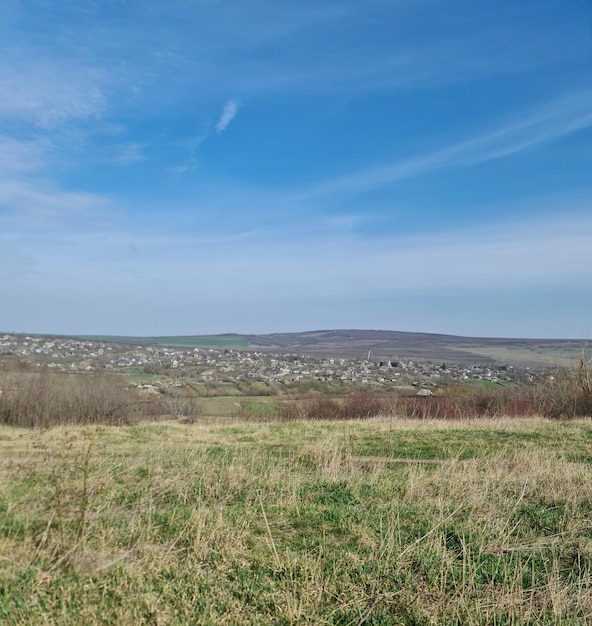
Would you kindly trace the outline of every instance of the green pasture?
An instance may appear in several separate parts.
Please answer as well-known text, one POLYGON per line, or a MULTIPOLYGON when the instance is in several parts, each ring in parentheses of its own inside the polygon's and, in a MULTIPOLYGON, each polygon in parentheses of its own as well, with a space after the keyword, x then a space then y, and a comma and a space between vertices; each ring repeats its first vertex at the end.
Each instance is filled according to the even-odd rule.
POLYGON ((155 345, 192 348, 196 347, 209 348, 248 348, 249 344, 247 338, 241 335, 229 334, 223 334, 219 335, 176 336, 143 337, 127 336, 99 335, 83 335, 78 337, 83 340, 93 341, 114 342, 142 345, 155 345))
MULTIPOLYGON (((0 623, 8 625, 181 624, 340 624, 355 625, 590 624, 592 620, 592 428, 590 421, 553 422, 540 419, 420 422, 393 420, 326 422, 248 422, 225 418, 235 398, 207 398, 209 414, 219 418, 192 425, 164 422, 118 427, 59 427, 42 432, 0 427, 0 623)), ((256 397, 247 402, 267 403, 267 399, 256 397)))

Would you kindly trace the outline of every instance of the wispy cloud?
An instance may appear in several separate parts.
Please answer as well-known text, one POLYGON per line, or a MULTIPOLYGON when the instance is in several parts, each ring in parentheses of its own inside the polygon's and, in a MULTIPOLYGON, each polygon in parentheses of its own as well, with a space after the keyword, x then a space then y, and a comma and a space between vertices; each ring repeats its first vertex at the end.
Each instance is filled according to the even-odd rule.
POLYGON ((49 237, 47 229, 35 226, 24 233, 35 245, 32 249, 49 265, 77 259, 83 265, 85 258, 97 257, 105 261, 105 277, 112 271, 111 262, 124 264, 139 262, 157 276, 184 284, 198 267, 205 266, 221 292, 230 280, 238 294, 244 289, 263 289, 285 277, 297 282, 301 289, 336 295, 362 294, 389 289, 452 287, 463 288, 562 284, 569 281, 584 285, 592 279, 592 215, 581 211, 539 218, 536 223, 524 219, 501 222, 495 227, 485 226, 414 235, 390 234, 370 240, 352 237, 348 232, 336 234, 331 227, 308 240, 304 259, 300 239, 293 240, 289 231, 237 230, 202 228, 186 233, 158 233, 158 225, 149 230, 131 227, 115 217, 108 222, 109 207, 105 199, 85 194, 48 193, 21 193, 20 201, 35 204, 35 216, 67 203, 70 220, 61 222, 63 229, 53 228, 49 237), (104 223, 92 232, 77 221, 77 215, 90 211, 104 223), (327 245, 327 232, 333 233, 332 245, 327 245))
POLYGON ((118 147, 116 154, 112 157, 111 162, 116 165, 123 166, 129 166, 140 162, 145 159, 144 149, 147 148, 145 144, 134 142, 129 142, 118 147))
POLYGON ((414 40, 409 34, 419 29, 410 17, 414 14, 410 6, 418 3, 379 1, 370 3, 350 2, 332 3, 322 2, 301 2, 289 7, 286 3, 234 6, 229 19, 217 19, 216 12, 228 8, 220 4, 208 14, 208 40, 216 58, 233 57, 219 76, 210 76, 209 87, 219 93, 231 83, 240 94, 267 93, 300 93, 304 90, 314 90, 316 94, 388 92, 419 88, 423 89, 493 76, 523 72, 551 65, 565 59, 584 58, 589 54, 590 35, 576 12, 558 22, 544 20, 538 3, 505 4, 488 7, 467 2, 431 3, 429 12, 422 13, 422 27, 430 36, 414 40), (260 53, 273 47, 273 55, 260 53), (229 40, 233 42, 231 49, 225 46, 229 40))
MULTIPOLYGON (((532 224, 525 221, 506 222, 493 231, 485 228, 411 237, 386 235, 380 242, 358 241, 329 251, 323 242, 307 246, 306 258, 301 257, 302 244, 286 235, 261 244, 260 233, 247 231, 228 236, 224 234, 163 236, 133 231, 103 229, 97 233, 72 229, 68 232, 28 236, 21 247, 19 238, 13 237, 1 260, 6 260, 16 274, 7 287, 15 291, 18 284, 24 285, 17 300, 21 317, 7 318, 9 324, 19 327, 32 316, 26 307, 49 291, 65 298, 68 305, 47 313, 45 328, 63 323, 61 313, 74 311, 87 327, 108 323, 112 312, 125 312, 124 326, 140 305, 147 313, 143 322, 155 332, 171 313, 196 309, 208 312, 206 327, 221 332, 254 323, 264 331, 278 326, 285 328, 316 324, 308 307, 328 306, 327 323, 347 318, 359 324, 368 319, 368 306, 363 311, 364 318, 348 318, 342 311, 355 311, 361 302, 382 302, 378 310, 390 310, 391 324, 397 324, 398 314, 387 303, 407 298, 431 298, 446 289, 453 293, 489 294, 490 299, 502 291, 565 289, 580 290, 592 280, 592 218, 587 214, 566 214, 532 224), (200 273, 199 289, 187 291, 186 286, 194 283, 196 272, 200 273), (240 301, 240 316, 233 306, 240 301), (26 260, 26 267, 18 265, 20 259, 26 260)), ((454 314, 457 329, 471 317, 460 308, 454 314)), ((584 325, 570 332, 578 334, 586 331, 584 325)), ((196 316, 186 322, 189 333, 196 316)), ((439 312, 433 312, 431 323, 436 320, 439 312)))
POLYGON ((4 137, 0 135, 0 179, 9 175, 19 175, 40 169, 43 165, 45 161, 47 152, 50 148, 50 144, 42 140, 24 140, 8 137, 4 137))
POLYGON ((78 121, 100 117, 105 111, 108 102, 104 90, 108 76, 96 67, 88 66, 64 58, 42 59, 39 52, 30 51, 17 60, 0 64, 0 117, 17 120, 43 128, 52 128, 65 122, 78 121))
POLYGON ((586 90, 560 99, 524 113, 495 130, 427 154, 352 173, 325 181, 304 192, 303 197, 361 191, 376 188, 444 168, 465 167, 512 155, 536 146, 568 135, 592 126, 592 90, 586 90))
POLYGON ((146 0, 140 3, 111 0, 36 2, 0 2, 0 265, 14 323, 41 325, 37 301, 53 302, 55 323, 100 327, 111 314, 114 324, 137 324, 137 310, 145 310, 153 329, 187 310, 187 330, 196 332, 195 309, 230 330, 268 315, 258 326, 317 323, 300 320, 322 300, 330 316, 402 290, 526 289, 533 284, 553 294, 565 284, 586 285, 592 281, 592 225, 588 203, 572 203, 566 195, 588 172, 579 136, 563 142, 553 160, 554 176, 543 185, 529 173, 549 166, 548 151, 534 149, 592 126, 592 91, 585 82, 590 38, 585 25, 589 11, 582 3, 567 13, 559 1, 491 4, 457 0, 446 3, 376 0, 229 3, 146 0), (403 180, 445 170, 454 171, 459 186, 408 185, 401 195, 374 192, 403 180), (228 128, 245 102, 267 124, 264 130, 246 124, 236 145, 228 128), (493 179, 490 168, 467 168, 520 154, 512 180, 493 179), (536 207, 522 200, 528 193, 555 194, 557 205, 536 207), (536 221, 503 222, 503 215, 535 215, 536 221), (549 94, 573 93, 538 106, 549 94), (454 231, 453 223, 483 226, 454 231), (186 290, 199 274, 199 289, 186 290), (122 168, 137 164, 132 176, 122 168), (526 98, 533 108, 520 111, 526 98))
POLYGON ((220 133, 225 130, 236 115, 238 111, 238 103, 234 100, 228 100, 225 105, 218 121, 215 126, 216 133, 220 133))
POLYGON ((0 180, 0 225, 7 236, 11 236, 16 230, 26 233, 58 231, 71 228, 76 225, 84 225, 91 227, 104 220, 112 206, 111 201, 100 195, 88 192, 75 192, 61 189, 51 182, 42 179, 28 178, 26 179, 0 180))

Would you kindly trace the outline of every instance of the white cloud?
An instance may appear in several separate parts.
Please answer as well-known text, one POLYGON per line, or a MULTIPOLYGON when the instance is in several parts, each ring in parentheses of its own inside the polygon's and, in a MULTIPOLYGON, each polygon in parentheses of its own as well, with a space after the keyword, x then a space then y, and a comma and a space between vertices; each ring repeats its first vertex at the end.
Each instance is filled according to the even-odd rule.
POLYGON ((218 94, 230 84, 237 93, 298 93, 312 89, 315 94, 365 92, 384 92, 437 86, 489 76, 519 73, 573 59, 587 59, 591 37, 582 24, 586 21, 585 8, 554 22, 544 20, 538 4, 498 7, 498 2, 489 9, 479 2, 473 11, 468 2, 431 3, 429 12, 420 11, 427 27, 431 22, 430 39, 414 41, 409 35, 418 29, 411 6, 419 3, 387 2, 296 3, 290 8, 287 3, 248 3, 230 8, 219 2, 216 11, 225 10, 225 19, 207 18, 209 48, 213 58, 225 60, 224 70, 208 76, 208 84, 218 94), (260 49, 273 50, 273 54, 259 54, 260 49))
POLYGON ((33 171, 41 168, 44 164, 47 152, 50 148, 50 143, 40 140, 20 140, 8 137, 4 137, 0 136, 0 168, 1 176, 20 174, 33 171))
MULTIPOLYGON (((48 203, 50 209, 66 203, 71 208, 62 228, 46 229, 34 219, 24 221, 19 232, 0 225, 0 264, 6 263, 13 274, 10 281, 23 317, 14 315, 4 321, 12 328, 27 330, 54 325, 63 332, 88 331, 110 323, 118 332, 137 323, 137 310, 146 311, 137 333, 164 332, 161 325, 173 319, 180 325, 176 310, 199 310, 202 315, 187 321, 186 332, 205 331, 203 324, 220 332, 253 326, 265 331, 278 326, 313 327, 320 323, 313 313, 314 307, 326 308, 325 325, 339 325, 359 303, 374 302, 374 310, 363 309, 365 323, 371 324, 377 314, 389 310, 394 316, 388 324, 397 324, 399 310, 388 305, 394 301, 406 303, 406 298, 436 298, 437 293, 485 294, 491 303, 497 295, 535 290, 552 300, 567 290, 584 294, 592 279, 592 217, 587 210, 564 212, 559 216, 501 223, 494 229, 487 227, 411 236, 393 235, 370 241, 335 234, 330 223, 334 245, 327 246, 327 237, 320 233, 303 249, 301 240, 292 238, 292 232, 223 231, 166 232, 156 224, 149 230, 143 225, 125 225, 125 220, 116 217, 93 228, 76 220, 80 208, 90 210, 94 217, 109 211, 100 198, 56 192, 52 201, 49 188, 45 194, 23 196, 22 203, 48 203), (27 303, 46 299, 50 291, 69 303, 40 318, 29 311, 27 303), (240 316, 236 314, 235 302, 240 302, 240 316), (27 288, 18 295, 16 284, 27 288), (76 318, 63 325, 71 313, 76 318), (96 317, 96 305, 104 313, 96 317)), ((456 329, 469 320, 471 303, 460 301, 453 306, 456 329)), ((421 331, 442 328, 438 309, 427 312, 421 331)), ((556 336, 580 334, 587 326, 570 329, 566 322, 545 333, 556 336)), ((570 302, 568 318, 586 318, 582 304, 570 302)), ((515 322, 507 318, 505 334, 512 334, 515 322)), ((478 334, 492 333, 484 321, 478 334)), ((508 313, 498 306, 494 314, 501 318, 508 313)), ((538 311, 523 312, 537 320, 538 311)))
POLYGON ((464 167, 512 155, 540 144, 554 140, 592 126, 592 90, 586 90, 556 100, 536 109, 525 112, 516 119, 493 131, 428 154, 356 172, 320 183, 304 193, 302 197, 308 197, 325 194, 361 191, 379 187, 439 169, 455 167, 464 167))
POLYGON ((43 128, 51 128, 70 121, 77 121, 100 117, 105 111, 107 104, 103 83, 108 79, 97 68, 89 67, 64 59, 42 60, 38 54, 31 52, 31 57, 0 63, 0 117, 14 119, 43 128))
POLYGON ((182 164, 184 165, 174 166, 167 167, 166 170, 169 174, 179 176, 184 174, 190 171, 191 167, 186 164, 182 164))
POLYGON ((111 160, 113 164, 121 166, 128 166, 142 161, 145 159, 144 150, 146 146, 145 144, 134 142, 130 142, 119 146, 117 152, 111 160))
MULTIPOLYGON (((230 280, 239 294, 247 297, 251 289, 265 289, 284 278, 297 284, 302 292, 343 295, 403 288, 437 288, 516 287, 536 284, 549 287, 581 281, 584 286, 592 280, 592 217, 581 213, 563 213, 560 218, 539 218, 535 224, 526 220, 501 223, 494 229, 487 227, 412 236, 387 236, 371 241, 354 239, 346 232, 329 247, 322 233, 307 244, 304 257, 300 240, 292 240, 288 233, 247 230, 234 233, 203 231, 192 234, 159 233, 157 224, 154 232, 143 232, 112 223, 91 232, 85 227, 81 231, 73 219, 62 232, 56 230, 44 245, 44 230, 31 228, 28 235, 36 241, 34 249, 51 265, 68 256, 68 263, 74 261, 67 251, 103 259, 102 272, 108 277, 115 268, 109 265, 116 262, 118 274, 129 263, 139 263, 154 277, 168 278, 172 286, 190 281, 197 267, 207 267, 211 280, 202 275, 200 280, 211 284, 212 296, 221 296, 230 280), (53 248, 56 236, 61 242, 53 248)), ((78 194, 56 194, 47 209, 55 208, 55 202, 69 203, 71 214, 85 209, 106 215, 107 208, 100 198, 78 194)), ((34 200, 46 199, 39 194, 34 200)))
POLYGON ((93 193, 68 191, 61 189, 51 182, 41 179, 30 178, 21 180, 0 180, 0 230, 8 238, 19 233, 26 236, 41 232, 58 232, 64 229, 69 230, 77 225, 92 229, 96 225, 108 220, 108 212, 113 209, 112 203, 106 198, 93 193))
POLYGON ((238 103, 233 100, 228 100, 224 106, 223 110, 219 119, 216 124, 215 129, 217 133, 223 132, 234 118, 238 111, 238 103))

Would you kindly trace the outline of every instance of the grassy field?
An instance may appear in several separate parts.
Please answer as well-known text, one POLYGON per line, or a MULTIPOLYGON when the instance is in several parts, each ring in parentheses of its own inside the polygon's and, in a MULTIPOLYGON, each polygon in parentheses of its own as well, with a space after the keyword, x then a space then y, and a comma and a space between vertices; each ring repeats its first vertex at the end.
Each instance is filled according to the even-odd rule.
POLYGON ((325 422, 247 423, 217 418, 191 427, 169 422, 120 427, 59 427, 43 432, 4 427, 0 429, 0 624, 64 624, 591 624, 592 617, 592 425, 589 421, 553 422, 540 419, 420 422, 395 420, 325 422))
POLYGON ((219 335, 177 336, 147 337, 127 336, 93 335, 86 335, 78 336, 80 339, 94 341, 115 342, 142 345, 158 345, 190 348, 194 347, 213 348, 247 348, 249 345, 247 338, 241 335, 229 334, 223 334, 219 335))
POLYGON ((509 363, 519 367, 530 366, 556 368, 571 368, 575 366, 580 358, 584 341, 582 345, 564 346, 528 346, 518 345, 496 346, 463 346, 464 350, 477 356, 493 359, 499 363, 509 363))
POLYGON ((131 344, 142 344, 185 347, 259 349, 322 356, 357 358, 366 358, 370 349, 375 360, 387 360, 399 355, 402 360, 425 360, 472 364, 483 362, 494 362, 522 367, 562 367, 571 368, 577 365, 586 342, 572 340, 496 339, 385 331, 353 330, 334 330, 297 333, 285 333, 261 335, 242 335, 231 333, 212 335, 142 337, 134 336, 84 335, 78 337, 88 340, 121 342, 131 344))

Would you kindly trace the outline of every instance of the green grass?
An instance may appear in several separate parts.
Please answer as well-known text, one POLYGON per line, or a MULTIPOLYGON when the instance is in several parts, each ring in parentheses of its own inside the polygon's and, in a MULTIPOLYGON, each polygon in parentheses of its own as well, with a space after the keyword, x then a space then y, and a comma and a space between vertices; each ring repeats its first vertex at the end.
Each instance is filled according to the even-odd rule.
MULTIPOLYGON (((0 623, 5 624, 485 624, 588 624, 592 618, 592 427, 589 421, 502 420, 453 422, 407 422, 403 421, 247 423, 219 419, 209 424, 184 426, 171 422, 121 427, 58 428, 44 432, 0 428, 0 623), (441 460, 435 464, 409 462, 403 460, 441 460)), ((210 398, 210 410, 226 411, 224 398, 210 398)))
POLYGON ((266 410, 270 410, 277 404, 277 398, 273 397, 247 396, 242 396, 235 395, 231 396, 209 397, 199 399, 203 409, 203 413, 204 417, 217 418, 226 418, 234 416, 243 410, 255 412, 258 414, 266 410))
POLYGON ((77 337, 83 340, 128 343, 142 345, 157 345, 177 347, 229 348, 246 348, 250 346, 246 337, 240 335, 230 334, 222 334, 219 335, 177 336, 143 337, 129 336, 97 335, 82 335, 77 337))
POLYGON ((503 388, 508 386, 508 383, 491 381, 485 380, 476 379, 467 381, 469 385, 479 388, 488 390, 495 389, 503 388))

